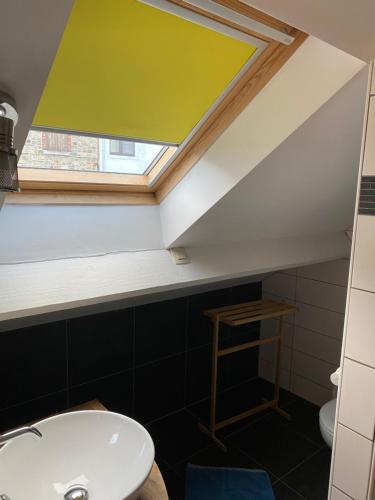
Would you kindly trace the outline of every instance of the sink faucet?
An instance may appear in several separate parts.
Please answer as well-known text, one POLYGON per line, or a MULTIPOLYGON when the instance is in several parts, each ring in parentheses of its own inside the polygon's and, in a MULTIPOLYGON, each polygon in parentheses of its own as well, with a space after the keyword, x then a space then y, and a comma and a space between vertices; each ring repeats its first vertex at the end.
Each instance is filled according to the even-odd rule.
POLYGON ((27 427, 22 427, 6 433, 0 434, 0 445, 1 445, 12 439, 22 435, 24 434, 31 433, 41 438, 42 436, 41 432, 35 427, 29 426, 25 426, 27 427))

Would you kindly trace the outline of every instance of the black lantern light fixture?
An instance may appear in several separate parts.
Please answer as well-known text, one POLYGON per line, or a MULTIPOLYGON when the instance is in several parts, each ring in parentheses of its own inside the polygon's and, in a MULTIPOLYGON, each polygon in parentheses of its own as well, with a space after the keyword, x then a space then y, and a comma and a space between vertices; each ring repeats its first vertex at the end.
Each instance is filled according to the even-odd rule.
POLYGON ((18 118, 15 101, 7 94, 0 92, 0 191, 10 192, 19 191, 17 167, 17 153, 13 146, 13 138, 14 128, 17 124, 18 118))

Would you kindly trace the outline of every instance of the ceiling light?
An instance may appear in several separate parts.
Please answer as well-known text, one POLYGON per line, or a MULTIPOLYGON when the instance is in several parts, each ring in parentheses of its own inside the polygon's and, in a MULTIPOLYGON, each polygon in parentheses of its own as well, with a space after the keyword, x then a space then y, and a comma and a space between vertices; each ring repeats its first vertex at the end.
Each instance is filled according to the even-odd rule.
MULTIPOLYGON (((229 8, 219 4, 212 0, 186 0, 185 3, 199 8, 209 13, 232 22, 239 26, 284 44, 289 45, 294 41, 294 37, 286 33, 254 20, 229 8)), ((251 37, 234 28, 232 28, 222 23, 209 18, 202 14, 197 13, 168 0, 139 0, 144 3, 204 26, 208 27, 214 30, 246 41, 246 37, 251 37)))
POLYGON ((10 192, 19 190, 17 167, 17 155, 15 150, 13 147, 13 132, 18 119, 15 102, 11 97, 3 93, 0 93, 0 191, 10 192))

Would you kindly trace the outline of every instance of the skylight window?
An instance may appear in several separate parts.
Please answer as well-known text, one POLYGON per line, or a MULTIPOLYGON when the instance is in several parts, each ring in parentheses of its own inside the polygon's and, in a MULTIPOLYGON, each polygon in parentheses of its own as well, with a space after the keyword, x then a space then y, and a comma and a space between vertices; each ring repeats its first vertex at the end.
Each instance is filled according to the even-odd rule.
POLYGON ((16 193, 12 198, 17 203, 65 203, 68 198, 74 203, 159 203, 186 174, 304 41, 305 34, 241 2, 230 0, 190 0, 140 0, 75 0, 72 11, 47 81, 19 162, 21 197, 16 193))
POLYGON ((18 167, 43 169, 116 173, 145 175, 153 166, 160 157, 166 150, 168 146, 117 139, 110 139, 73 134, 57 133, 48 131, 30 130, 18 164, 18 167))

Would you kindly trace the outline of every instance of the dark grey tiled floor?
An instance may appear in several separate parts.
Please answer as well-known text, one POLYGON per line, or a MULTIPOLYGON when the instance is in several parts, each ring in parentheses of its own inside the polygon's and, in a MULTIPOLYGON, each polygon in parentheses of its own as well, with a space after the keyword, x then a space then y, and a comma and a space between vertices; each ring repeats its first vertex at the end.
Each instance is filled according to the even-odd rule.
MULTIPOLYGON (((196 405, 150 424, 148 428, 154 440, 157 453, 157 459, 166 483, 171 500, 184 500, 186 463, 223 467, 254 468, 266 470, 269 474, 277 500, 327 500, 330 459, 330 449, 326 447, 320 436, 318 416, 319 408, 283 390, 281 399, 283 407, 289 411, 294 418, 290 423, 269 410, 226 429, 220 434, 228 447, 227 453, 223 452, 197 429, 198 419, 206 420, 208 408, 207 402, 196 405)), ((235 413, 240 409, 245 389, 249 389, 253 395, 251 399, 255 401, 263 396, 269 397, 271 386, 266 382, 258 379, 239 388, 228 391, 220 396, 219 405, 234 408, 235 413)))

